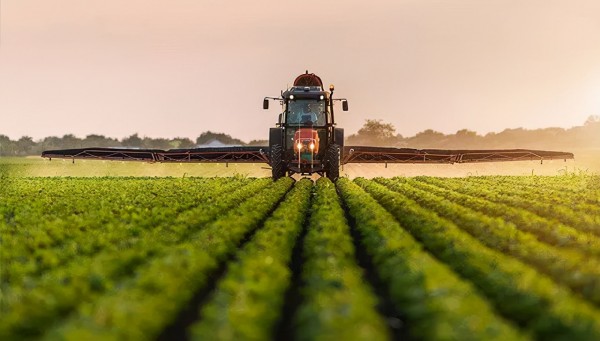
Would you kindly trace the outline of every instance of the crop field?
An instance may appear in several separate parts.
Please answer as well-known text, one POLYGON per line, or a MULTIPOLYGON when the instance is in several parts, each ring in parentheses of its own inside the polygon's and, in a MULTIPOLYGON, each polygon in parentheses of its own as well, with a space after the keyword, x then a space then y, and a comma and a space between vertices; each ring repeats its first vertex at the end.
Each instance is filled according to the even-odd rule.
POLYGON ((554 176, 479 176, 459 178, 417 177, 339 179, 335 184, 328 180, 251 178, 245 176, 156 178, 134 177, 0 177, 0 340, 46 339, 51 340, 265 340, 388 340, 600 340, 600 176, 582 174, 554 176))

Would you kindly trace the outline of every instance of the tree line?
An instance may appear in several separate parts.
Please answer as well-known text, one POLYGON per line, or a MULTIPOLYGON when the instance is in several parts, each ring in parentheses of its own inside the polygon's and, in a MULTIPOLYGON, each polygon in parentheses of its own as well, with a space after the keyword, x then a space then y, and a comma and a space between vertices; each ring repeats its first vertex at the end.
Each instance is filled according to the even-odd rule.
POLYGON ((234 138, 226 134, 207 131, 198 136, 195 141, 189 138, 182 137, 170 138, 162 138, 140 137, 137 133, 121 139, 112 138, 101 135, 95 134, 88 135, 84 138, 80 138, 72 134, 68 134, 61 137, 53 136, 48 137, 35 141, 30 136, 24 136, 17 140, 12 140, 7 136, 0 134, 0 156, 15 156, 40 155, 44 150, 67 149, 74 149, 96 147, 120 147, 150 149, 165 149, 191 148, 209 143, 215 140, 227 145, 268 145, 268 141, 253 140, 247 143, 239 139, 234 138))
POLYGON ((524 128, 506 129, 498 133, 493 132, 482 135, 476 132, 465 129, 460 130, 453 134, 446 134, 430 129, 418 133, 414 136, 404 137, 397 133, 393 125, 379 120, 367 120, 361 129, 355 134, 348 136, 345 143, 351 145, 389 146, 393 147, 453 149, 514 149, 518 148, 531 149, 546 149, 565 150, 571 148, 600 148, 600 116, 590 116, 583 125, 566 129, 555 127, 529 130, 524 128))
MULTIPOLYGON (((565 150, 571 148, 600 148, 600 116, 590 116, 583 125, 570 128, 547 128, 530 130, 521 128, 507 129, 498 133, 493 132, 482 135, 466 129, 460 130, 453 134, 446 134, 430 129, 418 133, 414 136, 404 137, 397 133, 393 125, 382 121, 369 119, 358 132, 347 137, 345 143, 349 145, 362 145, 419 148, 466 149, 506 149, 517 148, 565 150)), ((68 134, 61 137, 51 136, 35 141, 30 136, 24 136, 17 140, 12 140, 7 136, 0 134, 0 156, 13 156, 40 155, 43 150, 88 148, 93 147, 123 147, 153 149, 164 149, 191 148, 209 143, 215 140, 227 145, 268 145, 268 140, 254 140, 247 143, 224 133, 206 131, 194 139, 179 137, 170 139, 162 138, 140 137, 137 133, 127 137, 119 139, 93 134, 80 138, 72 134, 68 134)))

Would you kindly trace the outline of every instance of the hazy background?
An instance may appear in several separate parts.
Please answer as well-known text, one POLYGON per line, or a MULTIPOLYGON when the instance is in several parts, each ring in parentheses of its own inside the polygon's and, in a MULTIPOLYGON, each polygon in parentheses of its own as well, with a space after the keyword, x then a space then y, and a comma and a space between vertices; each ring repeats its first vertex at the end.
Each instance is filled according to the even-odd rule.
POLYGON ((95 133, 121 138, 137 132, 141 136, 194 138, 205 130, 220 131, 244 140, 265 139, 279 112, 277 105, 265 112, 261 108, 263 96, 276 96, 306 69, 321 76, 326 84, 335 83, 337 96, 349 98, 351 112, 337 114, 338 122, 350 133, 356 132, 368 117, 393 123, 398 133, 407 136, 429 128, 449 134, 464 128, 483 133, 511 128, 569 127, 582 124, 591 115, 600 114, 600 1, 521 1, 468 0, 444 1, 251 1, 161 1, 1 0, 0 91, 0 132, 14 139, 26 135, 36 138, 71 133, 80 136, 95 133))

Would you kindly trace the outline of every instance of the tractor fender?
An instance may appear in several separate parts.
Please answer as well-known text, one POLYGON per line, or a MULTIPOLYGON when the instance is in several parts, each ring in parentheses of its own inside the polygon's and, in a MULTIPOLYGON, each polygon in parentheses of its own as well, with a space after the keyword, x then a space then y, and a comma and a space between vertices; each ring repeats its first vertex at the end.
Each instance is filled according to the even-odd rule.
POLYGON ((283 129, 281 128, 270 128, 269 133, 269 145, 270 147, 274 145, 283 145, 283 129))

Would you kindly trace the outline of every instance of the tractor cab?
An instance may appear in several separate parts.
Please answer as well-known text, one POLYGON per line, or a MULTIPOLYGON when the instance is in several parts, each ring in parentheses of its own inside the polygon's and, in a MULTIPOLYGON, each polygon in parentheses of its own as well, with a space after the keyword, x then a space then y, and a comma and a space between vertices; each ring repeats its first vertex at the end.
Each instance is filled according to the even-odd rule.
POLYGON ((293 87, 282 94, 285 99, 283 118, 283 125, 285 132, 285 138, 284 147, 286 156, 294 163, 291 166, 299 172, 305 173, 320 167, 323 159, 321 152, 321 141, 326 142, 332 124, 329 109, 327 103, 330 95, 319 87, 293 87))
POLYGON ((289 159, 288 170, 300 173, 311 173, 320 171, 324 169, 324 153, 326 149, 321 144, 327 145, 328 137, 332 134, 333 124, 329 103, 330 97, 330 92, 324 90, 321 79, 313 74, 301 74, 294 82, 294 86, 282 93, 284 104, 283 120, 282 125, 285 131, 283 148, 285 156, 289 159))
POLYGON ((290 125, 301 125, 305 126, 309 125, 314 126, 326 126, 328 121, 326 103, 324 100, 301 99, 289 99, 288 97, 287 110, 285 110, 286 117, 285 124, 290 125))

